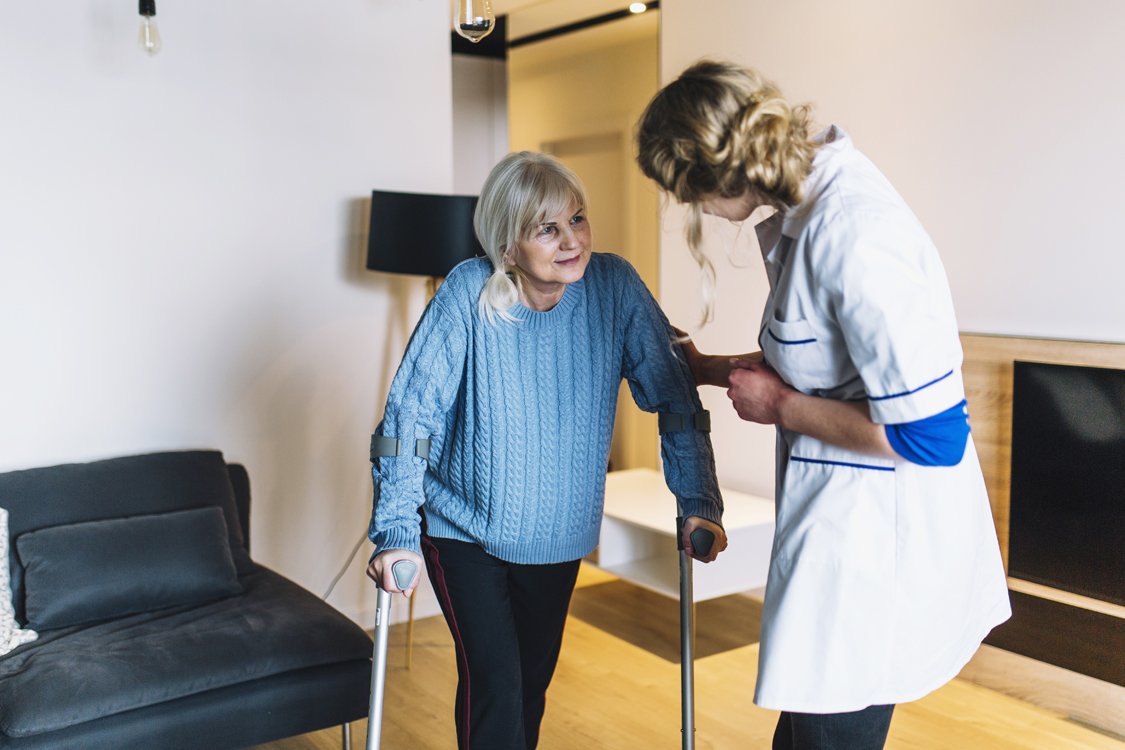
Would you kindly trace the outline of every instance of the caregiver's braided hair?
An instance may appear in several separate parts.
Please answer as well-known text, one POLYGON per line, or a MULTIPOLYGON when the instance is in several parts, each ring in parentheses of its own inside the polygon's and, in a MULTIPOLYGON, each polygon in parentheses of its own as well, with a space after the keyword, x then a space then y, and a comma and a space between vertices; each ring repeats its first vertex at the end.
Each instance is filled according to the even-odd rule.
POLYGON ((713 309, 714 271, 703 250, 701 203, 706 197, 738 197, 751 189, 780 210, 796 206, 804 199, 804 182, 810 172, 818 144, 809 137, 809 106, 791 106, 776 87, 755 71, 727 62, 703 60, 691 66, 656 95, 644 112, 637 128, 638 163, 643 173, 679 202, 690 205, 685 232, 689 249, 704 271, 704 322, 710 320, 713 309))

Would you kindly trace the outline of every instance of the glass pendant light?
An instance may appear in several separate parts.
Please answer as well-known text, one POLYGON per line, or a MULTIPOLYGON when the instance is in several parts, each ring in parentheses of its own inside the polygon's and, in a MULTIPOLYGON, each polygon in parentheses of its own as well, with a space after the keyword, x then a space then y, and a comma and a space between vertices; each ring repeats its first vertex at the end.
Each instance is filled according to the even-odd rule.
POLYGON ((160 50, 162 45, 158 29, 154 18, 156 13, 155 6, 155 0, 139 0, 139 12, 142 17, 138 38, 138 44, 142 50, 151 56, 157 54, 160 50))
POLYGON ((495 24, 495 18, 488 0, 454 0, 453 28, 456 33, 474 43, 478 42, 493 31, 495 24))

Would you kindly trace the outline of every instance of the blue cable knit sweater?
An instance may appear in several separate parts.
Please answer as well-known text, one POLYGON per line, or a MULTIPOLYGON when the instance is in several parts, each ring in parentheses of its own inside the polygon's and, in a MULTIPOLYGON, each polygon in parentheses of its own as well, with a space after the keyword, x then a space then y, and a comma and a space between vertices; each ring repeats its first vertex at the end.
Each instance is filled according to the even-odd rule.
MULTIPOLYGON (((420 507, 424 502, 428 535, 474 542, 496 557, 515 563, 553 563, 584 557, 598 544, 604 497, 605 478, 620 382, 626 378, 641 409, 692 415, 703 407, 667 319, 631 265, 615 255, 593 253, 583 279, 567 286, 560 302, 548 312, 535 312, 518 303, 508 311, 520 321, 488 323, 478 312, 478 298, 491 269, 487 261, 475 258, 456 267, 442 284, 416 328, 391 388, 379 434, 400 439, 402 456, 378 458, 373 468, 375 499, 369 534, 378 550, 398 548, 420 552, 420 507), (429 461, 414 455, 415 439, 432 439, 429 461)), ((722 509, 709 434, 689 429, 661 436, 666 482, 683 503, 685 516, 699 516, 720 524, 722 509)))

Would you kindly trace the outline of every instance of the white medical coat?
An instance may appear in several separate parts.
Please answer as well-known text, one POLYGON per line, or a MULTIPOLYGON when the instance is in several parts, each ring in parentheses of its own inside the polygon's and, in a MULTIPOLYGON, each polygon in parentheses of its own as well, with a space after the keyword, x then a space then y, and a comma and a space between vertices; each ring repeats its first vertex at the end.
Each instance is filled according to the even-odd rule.
MULTIPOLYGON (((980 466, 971 436, 961 463, 952 467, 931 467, 861 455, 782 428, 777 431, 777 523, 764 606, 755 704, 771 709, 813 713, 837 713, 918 699, 955 677, 988 632, 1010 616, 1005 574, 980 466)), ((843 130, 833 127, 822 134, 802 205, 761 223, 757 228, 771 288, 758 339, 766 360, 793 388, 818 397, 869 402, 872 421, 894 424, 927 418, 956 405, 963 399, 962 354, 947 278, 932 240, 886 178, 853 145, 843 130)))

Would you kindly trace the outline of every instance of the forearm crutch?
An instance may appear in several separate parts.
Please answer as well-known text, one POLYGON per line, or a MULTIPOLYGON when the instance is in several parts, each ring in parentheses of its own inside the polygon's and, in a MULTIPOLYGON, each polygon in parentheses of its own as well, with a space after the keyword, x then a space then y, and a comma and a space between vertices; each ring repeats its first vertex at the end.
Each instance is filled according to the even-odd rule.
MULTIPOLYGON (((681 661, 682 729, 682 750, 695 750, 694 669, 694 611, 692 573, 692 559, 688 554, 683 543, 683 511, 677 498, 678 511, 677 524, 677 540, 679 552, 680 574, 680 615, 681 661)), ((706 529, 697 529, 689 536, 695 554, 704 557, 709 553, 714 542, 714 534, 706 529)))
MULTIPOLYGON (((377 586, 376 622, 374 633, 370 702, 366 746, 367 750, 379 750, 381 739, 381 728, 384 698, 386 668, 390 622, 391 596, 382 586, 377 586)), ((391 566, 391 573, 400 590, 404 590, 412 581, 417 571, 417 565, 409 560, 400 560, 391 566)))

